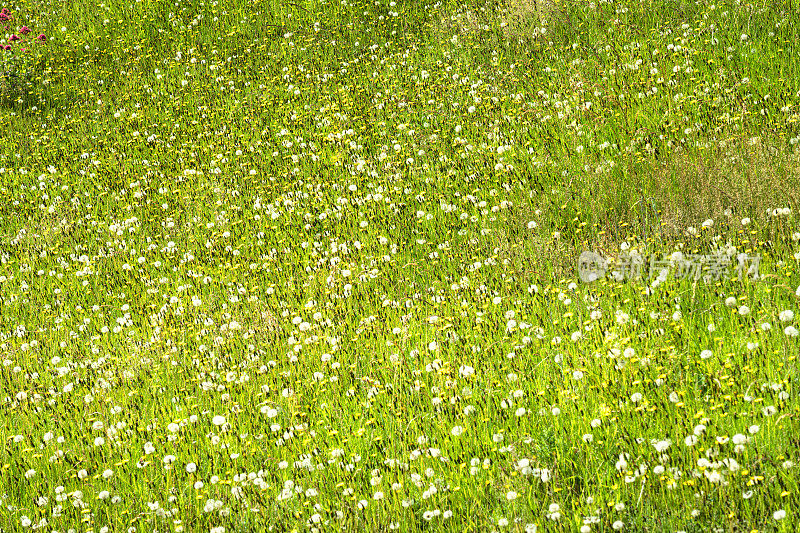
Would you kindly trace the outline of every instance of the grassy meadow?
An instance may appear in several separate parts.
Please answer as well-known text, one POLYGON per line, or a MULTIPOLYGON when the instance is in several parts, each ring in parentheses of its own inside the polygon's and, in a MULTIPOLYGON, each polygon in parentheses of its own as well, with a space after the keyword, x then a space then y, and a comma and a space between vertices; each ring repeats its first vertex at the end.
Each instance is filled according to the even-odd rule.
POLYGON ((20 0, 0 15, 0 314, 0 533, 431 531, 476 532, 792 532, 800 521, 800 404, 797 391, 800 311, 800 5, 793 1, 673 0, 438 0, 103 0, 20 0), (610 260, 608 275, 586 284, 579 278, 578 259, 587 250, 610 260), (677 275, 697 255, 730 264, 719 277, 709 264, 695 275, 677 275), (640 280, 618 275, 629 257, 645 258, 640 280), (736 273, 740 254, 760 261, 736 273))

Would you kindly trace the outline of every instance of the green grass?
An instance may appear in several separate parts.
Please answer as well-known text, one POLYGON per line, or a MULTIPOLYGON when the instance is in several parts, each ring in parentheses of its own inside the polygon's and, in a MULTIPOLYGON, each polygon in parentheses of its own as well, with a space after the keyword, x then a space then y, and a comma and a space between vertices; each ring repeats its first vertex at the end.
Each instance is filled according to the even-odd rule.
POLYGON ((797 303, 800 294, 798 21, 798 2, 585 2, 234 1, 107 1, 100 4, 28 0, 14 6, 5 41, 23 24, 48 38, 29 50, 27 80, 0 91, 0 532, 43 531, 545 531, 792 531, 798 509, 797 303), (619 265, 625 254, 759 256, 761 278, 665 278, 580 282, 577 259, 583 250, 594 250, 619 265))

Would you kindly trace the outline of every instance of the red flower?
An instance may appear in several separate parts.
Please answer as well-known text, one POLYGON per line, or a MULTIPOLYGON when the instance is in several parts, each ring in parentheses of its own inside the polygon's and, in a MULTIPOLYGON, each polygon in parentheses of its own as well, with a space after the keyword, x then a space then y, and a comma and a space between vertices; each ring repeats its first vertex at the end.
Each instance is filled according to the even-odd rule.
POLYGON ((9 39, 11 42, 21 40, 20 37, 15 34, 12 34, 9 39))
POLYGON ((40 41, 44 41, 46 40, 46 36, 44 34, 41 34, 35 38, 40 41))
POLYGON ((19 30, 19 33, 23 35, 26 35, 32 31, 26 26, 22 26, 19 30))

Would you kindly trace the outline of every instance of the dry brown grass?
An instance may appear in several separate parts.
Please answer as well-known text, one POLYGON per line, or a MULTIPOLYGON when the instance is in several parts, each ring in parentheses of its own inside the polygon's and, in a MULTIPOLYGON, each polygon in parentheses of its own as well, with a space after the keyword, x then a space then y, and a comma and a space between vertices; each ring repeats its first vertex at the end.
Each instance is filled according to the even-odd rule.
POLYGON ((508 24, 503 30, 506 38, 513 39, 525 39, 533 37, 541 26, 558 14, 558 4, 550 0, 508 0, 506 6, 507 20, 508 24))
POLYGON ((703 156, 675 155, 656 168, 654 195, 662 199, 663 210, 662 217, 666 228, 676 232, 690 225, 696 225, 706 218, 717 219, 725 217, 726 210, 738 218, 749 217, 755 220, 764 218, 768 210, 780 207, 790 207, 797 213, 800 188, 800 151, 789 152, 777 146, 777 141, 756 137, 744 139, 737 139, 727 143, 720 143, 703 156))
POLYGON ((509 15, 512 19, 526 19, 534 16, 540 20, 552 14, 557 7, 557 3, 550 0, 509 0, 507 4, 509 15))
POLYGON ((456 32, 462 35, 473 34, 479 32, 482 25, 489 24, 490 20, 501 14, 507 23, 502 30, 506 38, 519 39, 534 37, 539 28, 558 15, 558 3, 551 0, 509 0, 505 3, 501 3, 497 6, 493 6, 491 2, 487 4, 485 11, 461 10, 448 16, 444 16, 434 23, 429 25, 428 31, 436 31, 447 28, 449 34, 456 32))
POLYGON ((688 226, 698 227, 706 219, 739 221, 745 217, 764 222, 767 218, 767 212, 780 207, 790 207, 795 214, 800 206, 800 150, 787 151, 783 140, 762 136, 737 138, 713 144, 708 149, 698 153, 677 152, 622 179, 614 178, 607 174, 590 178, 597 181, 593 185, 594 196, 599 199, 597 208, 607 214, 603 218, 613 234, 622 235, 621 224, 628 223, 636 235, 656 235, 668 243, 681 238, 688 226), (629 209, 622 212, 609 209, 609 205, 617 198, 629 199, 621 203, 629 209))
POLYGON ((64 208, 51 213, 44 212, 40 216, 28 219, 16 233, 9 231, 3 231, 0 238, 14 243, 18 246, 23 261, 30 261, 35 254, 52 249, 58 243, 66 239, 75 228, 75 223, 64 208))
MULTIPOLYGON (((759 138, 744 137, 718 143, 698 154, 679 152, 662 161, 619 179, 607 174, 587 174, 565 184, 565 193, 577 199, 579 209, 598 222, 597 228, 586 226, 587 240, 564 233, 558 240, 546 226, 549 221, 563 223, 568 222, 542 194, 534 196, 529 205, 516 207, 502 214, 494 232, 485 239, 484 247, 498 248, 498 261, 506 260, 505 270, 509 272, 532 273, 533 277, 557 279, 575 277, 578 255, 587 248, 608 257, 618 255, 621 242, 633 236, 640 242, 666 253, 679 243, 687 243, 686 231, 688 227, 700 228, 705 219, 714 220, 714 233, 727 238, 742 230, 741 219, 747 217, 760 225, 766 224, 773 209, 788 206, 796 216, 800 207, 800 149, 786 151, 784 141, 763 136, 759 138), (534 230, 526 229, 529 220, 536 220, 540 227, 534 230)), ((789 238, 772 226, 766 238, 777 240, 789 238)))

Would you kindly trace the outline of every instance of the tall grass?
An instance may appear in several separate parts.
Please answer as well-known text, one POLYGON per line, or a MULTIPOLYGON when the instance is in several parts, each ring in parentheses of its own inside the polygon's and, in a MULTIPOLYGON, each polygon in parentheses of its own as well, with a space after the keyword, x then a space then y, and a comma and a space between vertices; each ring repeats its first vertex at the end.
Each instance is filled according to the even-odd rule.
POLYGON ((798 14, 796 2, 469 1, 106 1, 102 4, 29 0, 15 6, 5 45, 21 23, 49 37, 28 61, 36 68, 30 83, 0 96, 0 402, 0 531, 381 531, 793 531, 798 503, 797 300, 800 296, 798 204, 798 14), (578 256, 591 249, 618 267, 631 253, 673 262, 671 273, 647 272, 641 280, 578 280, 578 256), (727 258, 733 265, 722 277, 676 278, 680 254, 727 258), (736 275, 737 254, 760 258, 759 279, 736 275))

